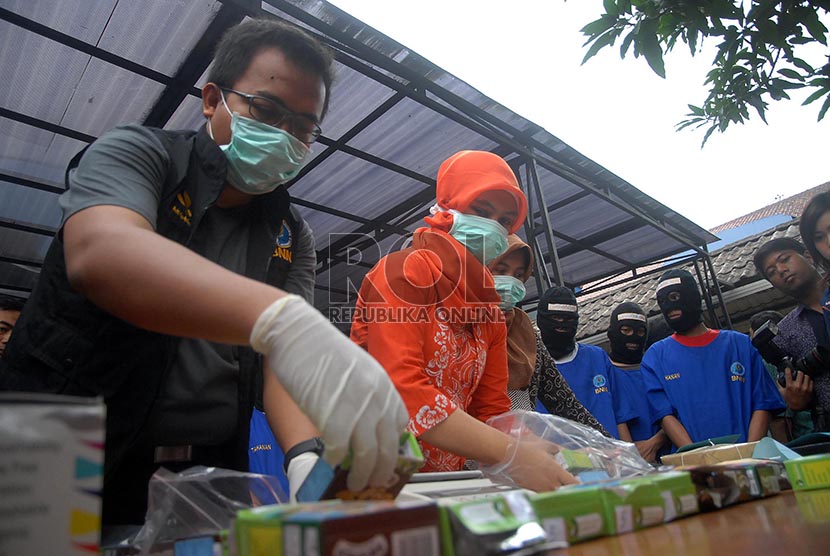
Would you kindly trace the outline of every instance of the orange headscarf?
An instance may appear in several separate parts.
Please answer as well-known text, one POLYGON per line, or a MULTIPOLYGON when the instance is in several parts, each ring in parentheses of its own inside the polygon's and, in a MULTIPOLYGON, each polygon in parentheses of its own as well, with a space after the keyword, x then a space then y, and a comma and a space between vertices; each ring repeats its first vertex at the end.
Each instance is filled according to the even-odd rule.
MULTIPOLYGON (((504 191, 510 193, 516 201, 518 215, 509 232, 513 233, 520 229, 524 222, 527 212, 527 199, 519 187, 516 177, 509 165, 500 156, 484 151, 460 151, 443 162, 438 171, 436 183, 436 200, 439 207, 446 210, 453 209, 463 213, 468 209, 470 205, 481 193, 489 191, 504 191)), ((424 219, 431 227, 447 232, 451 229, 455 217, 449 212, 440 212, 424 219)))

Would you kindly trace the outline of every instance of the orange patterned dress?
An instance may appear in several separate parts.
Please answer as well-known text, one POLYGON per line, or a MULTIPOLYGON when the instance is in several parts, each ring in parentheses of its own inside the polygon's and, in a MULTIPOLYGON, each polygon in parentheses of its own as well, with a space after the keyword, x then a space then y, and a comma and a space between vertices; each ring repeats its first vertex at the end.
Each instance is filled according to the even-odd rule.
MULTIPOLYGON (((506 328, 491 274, 465 247, 444 231, 422 228, 415 233, 412 247, 386 256, 367 274, 361 286, 350 337, 367 350, 386 369, 406 404, 410 417, 408 428, 416 437, 439 424, 458 408, 482 421, 510 410, 510 401, 507 392, 506 328)), ((462 469, 466 459, 420 441, 426 461, 421 471, 454 471, 462 469)))

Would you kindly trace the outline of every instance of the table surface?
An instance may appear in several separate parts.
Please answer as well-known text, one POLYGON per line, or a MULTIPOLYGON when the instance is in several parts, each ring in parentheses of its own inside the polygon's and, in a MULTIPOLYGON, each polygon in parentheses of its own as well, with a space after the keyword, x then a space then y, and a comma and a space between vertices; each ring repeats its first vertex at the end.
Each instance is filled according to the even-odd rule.
POLYGON ((602 538, 577 544, 565 549, 550 551, 551 555, 588 556, 610 555, 699 556, 778 555, 809 555, 814 556, 830 554, 830 489, 798 492, 788 491, 765 499, 748 502, 717 511, 698 514, 666 524, 626 534, 602 538))

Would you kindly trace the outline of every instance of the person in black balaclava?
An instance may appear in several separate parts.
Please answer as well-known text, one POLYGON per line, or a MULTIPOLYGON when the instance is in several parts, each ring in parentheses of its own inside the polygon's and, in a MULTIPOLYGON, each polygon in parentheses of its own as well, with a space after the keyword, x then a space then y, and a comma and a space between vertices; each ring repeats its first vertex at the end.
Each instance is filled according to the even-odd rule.
POLYGON ((563 286, 556 286, 549 289, 541 296, 537 310, 537 323, 543 340, 550 354, 556 359, 562 358, 575 350, 575 339, 578 323, 578 305, 573 291, 563 286))
POLYGON ((659 307, 666 321, 675 332, 682 334, 691 332, 695 327, 703 326, 701 303, 701 296, 694 279, 688 271, 681 269, 672 269, 662 275, 658 284, 656 294, 659 307))
POLYGON ((607 332, 611 348, 611 359, 615 364, 635 365, 639 367, 645 348, 648 333, 647 318, 640 306, 632 302, 624 302, 617 306, 612 313, 609 328, 607 332))
MULTIPOLYGON (((614 367, 605 351, 598 346, 575 342, 579 319, 577 302, 574 294, 569 288, 556 286, 549 289, 541 296, 537 310, 537 324, 544 347, 554 359, 557 368, 577 398, 606 430, 616 437, 631 442, 631 437, 626 423, 635 417, 635 413, 620 389, 616 387, 614 367)), ((537 411, 547 413, 547 409, 537 400, 537 411)), ((540 383, 540 390, 545 386, 540 383)))
POLYGON ((642 457, 651 463, 657 459, 668 442, 668 438, 661 428, 653 423, 650 417, 647 397, 640 366, 648 336, 648 322, 645 313, 638 304, 631 302, 623 302, 612 311, 609 328, 607 332, 611 347, 611 362, 616 368, 617 386, 636 413, 636 417, 627 423, 632 438, 642 457))
POLYGON ((701 296, 689 271, 674 269, 664 273, 657 284, 656 297, 664 318, 676 333, 651 345, 641 360, 641 372, 649 408, 649 420, 659 424, 676 447, 728 435, 737 435, 737 442, 754 442, 766 436, 771 416, 787 408, 759 353, 746 334, 730 330, 709 329, 702 321, 701 296))

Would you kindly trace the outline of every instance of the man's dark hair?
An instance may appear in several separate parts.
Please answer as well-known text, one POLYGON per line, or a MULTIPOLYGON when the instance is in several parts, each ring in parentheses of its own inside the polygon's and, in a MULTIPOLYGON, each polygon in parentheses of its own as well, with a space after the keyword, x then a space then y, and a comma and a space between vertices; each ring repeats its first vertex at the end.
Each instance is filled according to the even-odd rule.
POLYGON ((0 310, 11 311, 22 311, 25 301, 24 299, 19 298, 2 294, 0 294, 0 310))
POLYGON ((754 264, 758 273, 765 278, 767 278, 764 267, 764 261, 770 254, 787 250, 791 250, 803 255, 807 251, 804 245, 800 242, 793 238, 787 237, 782 237, 770 240, 764 243, 755 253, 753 259, 754 264))
POLYGON ((291 24, 273 19, 253 19, 239 24, 229 29, 219 41, 207 80, 221 87, 232 87, 249 68, 252 58, 263 49, 272 48, 278 49, 282 53, 301 70, 320 76, 325 86, 325 95, 322 116, 326 114, 329 102, 331 85, 334 78, 333 55, 331 50, 303 30, 291 24))
POLYGON ((830 270, 830 262, 818 252, 815 246, 815 242, 813 238, 818 219, 826 212, 830 210, 830 192, 824 192, 816 195, 809 201, 802 214, 799 225, 799 229, 801 236, 803 242, 815 263, 826 270, 830 270))
POLYGON ((768 321, 772 321, 774 324, 778 324, 783 319, 783 315, 777 311, 769 310, 765 310, 755 314, 750 318, 749 325, 752 330, 756 331, 768 321))

